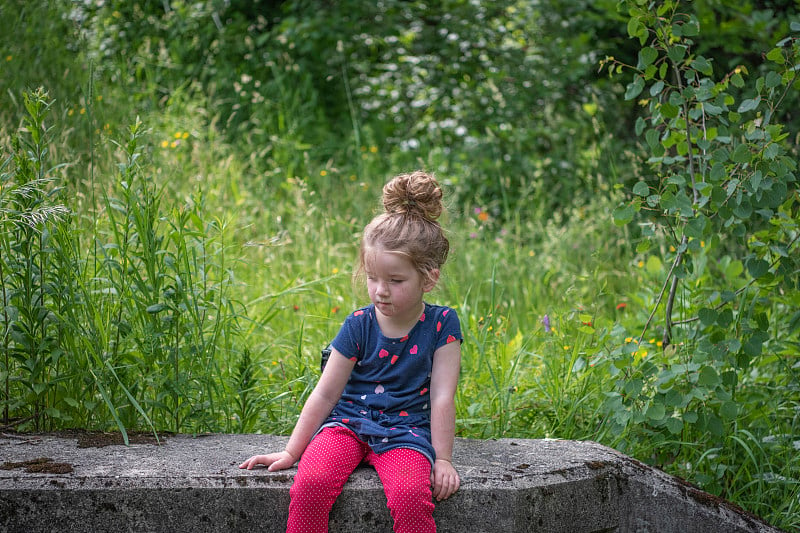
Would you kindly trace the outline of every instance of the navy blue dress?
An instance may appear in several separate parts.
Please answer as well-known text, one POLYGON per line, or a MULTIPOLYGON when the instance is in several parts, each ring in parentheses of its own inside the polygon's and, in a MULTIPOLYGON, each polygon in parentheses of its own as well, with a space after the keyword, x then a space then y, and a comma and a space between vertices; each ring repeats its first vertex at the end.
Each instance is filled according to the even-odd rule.
POLYGON ((388 338, 381 333, 373 304, 349 314, 332 344, 338 352, 356 362, 340 400, 321 427, 344 426, 350 429, 376 453, 398 448, 408 448, 420 451, 432 464, 436 456, 431 442, 430 421, 430 383, 433 357, 436 350, 448 343, 463 340, 459 320, 455 311, 448 307, 425 304, 425 309, 419 320, 407 335, 401 338, 388 338))

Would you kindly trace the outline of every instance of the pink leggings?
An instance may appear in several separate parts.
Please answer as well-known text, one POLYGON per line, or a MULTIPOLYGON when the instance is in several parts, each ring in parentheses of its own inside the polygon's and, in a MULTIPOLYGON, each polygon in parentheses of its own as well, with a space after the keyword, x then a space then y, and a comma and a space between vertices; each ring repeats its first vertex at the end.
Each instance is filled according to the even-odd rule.
POLYGON ((375 468, 383 484, 388 507, 394 520, 394 532, 399 533, 409 532, 430 533, 437 531, 432 515, 434 509, 430 480, 431 466, 427 458, 418 451, 402 448, 392 450, 377 455, 349 429, 342 427, 327 427, 317 435, 302 454, 290 493, 291 497, 287 533, 319 533, 328 531, 329 512, 351 473, 364 460, 375 468))

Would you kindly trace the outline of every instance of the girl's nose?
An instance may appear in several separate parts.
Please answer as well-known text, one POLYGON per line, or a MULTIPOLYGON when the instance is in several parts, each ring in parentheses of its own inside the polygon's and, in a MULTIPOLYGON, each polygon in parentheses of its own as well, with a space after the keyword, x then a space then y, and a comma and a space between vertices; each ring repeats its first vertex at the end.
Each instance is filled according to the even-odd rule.
POLYGON ((388 284, 384 282, 379 282, 376 287, 376 294, 381 295, 387 295, 388 293, 388 284))

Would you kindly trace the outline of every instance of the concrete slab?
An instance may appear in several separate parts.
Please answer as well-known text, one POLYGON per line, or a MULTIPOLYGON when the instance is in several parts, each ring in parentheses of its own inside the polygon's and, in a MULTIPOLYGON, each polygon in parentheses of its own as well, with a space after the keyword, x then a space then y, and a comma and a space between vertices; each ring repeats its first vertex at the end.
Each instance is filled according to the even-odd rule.
MULTIPOLYGON (((237 465, 253 454, 282 449, 287 437, 264 435, 169 435, 158 443, 86 447, 80 433, 64 435, 0 435, 0 474, 0 531, 15 532, 191 531, 284 532, 294 469, 272 473, 262 469, 243 471, 237 465)), ((634 532, 729 533, 778 532, 775 528, 731 505, 594 442, 505 439, 490 441, 456 439, 454 462, 462 478, 462 488, 456 495, 437 505, 435 516, 439 532, 596 532, 634 532)), ((370 467, 359 467, 349 481, 331 513, 330 532, 391 532, 392 525, 378 477, 370 467)))

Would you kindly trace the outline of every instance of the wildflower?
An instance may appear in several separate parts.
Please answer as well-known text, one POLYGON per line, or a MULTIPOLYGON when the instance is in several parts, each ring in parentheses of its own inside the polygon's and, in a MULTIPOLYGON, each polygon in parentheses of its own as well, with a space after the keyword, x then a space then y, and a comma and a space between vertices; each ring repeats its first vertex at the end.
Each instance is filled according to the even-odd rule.
POLYGON ((616 309, 619 310, 624 310, 627 306, 627 304, 623 302, 618 304, 617 303, 616 309))
POLYGON ((637 263, 637 267, 639 268, 643 268, 644 266, 644 261, 640 260, 637 263))
POLYGON ((170 145, 172 148, 176 148, 178 145, 179 144, 178 141, 172 141, 170 144, 170 145))
POLYGON ((327 175, 327 171, 325 170, 321 170, 320 172, 320 176, 324 176, 323 177, 327 175))
POLYGON ((164 141, 161 142, 161 147, 163 148, 167 148, 169 145, 169 141, 164 140, 164 141))
POLYGON ((7 55, 6 57, 6 61, 8 62, 12 61, 13 57, 12 55, 7 55))
POLYGON ((339 273, 339 269, 337 268, 333 268, 331 273, 335 275, 339 273))
POLYGON ((484 222, 488 221, 489 217, 489 216, 488 212, 482 211, 482 212, 478 214, 478 219, 483 222, 484 222))
POLYGON ((86 113, 86 109, 85 108, 81 108, 80 110, 80 114, 83 115, 86 113))
POLYGON ((542 319, 541 321, 544 327, 545 333, 549 333, 551 330, 551 326, 549 316, 545 314, 542 319))
POLYGON ((182 133, 181 132, 177 132, 174 134, 174 138, 176 139, 180 139, 182 135, 182 133))
POLYGON ((369 151, 374 154, 378 152, 378 150, 377 146, 370 146, 369 151))
POLYGON ((74 109, 69 109, 67 113, 69 115, 67 116, 72 116, 74 113, 74 109))
POLYGON ((564 345, 563 348, 565 351, 569 351, 571 347, 572 346, 566 345, 564 345))
POLYGON ((340 306, 336 305, 338 306, 334 306, 331 311, 333 313, 331 314, 336 314, 340 310, 340 306))
POLYGON ((182 139, 187 139, 189 137, 189 133, 187 132, 183 132, 181 136, 182 139))
POLYGON ((298 305, 294 305, 293 308, 294 311, 298 311, 299 310, 299 306, 298 305))

